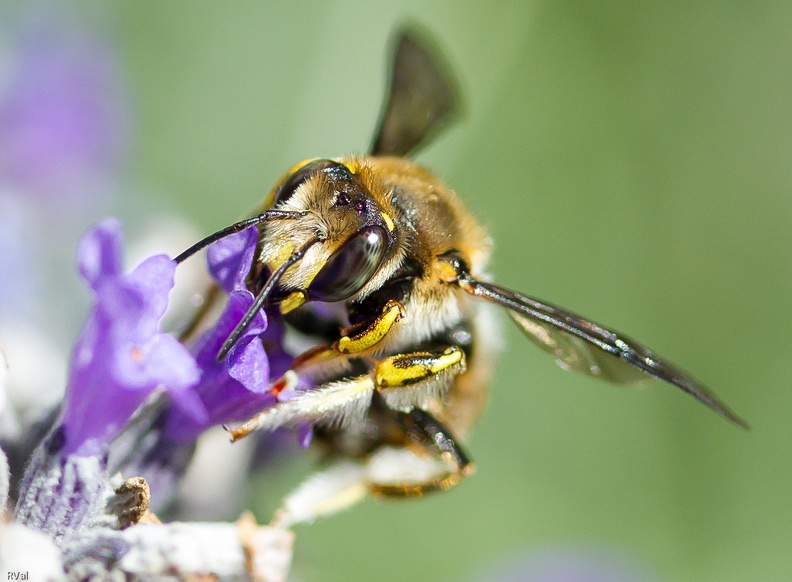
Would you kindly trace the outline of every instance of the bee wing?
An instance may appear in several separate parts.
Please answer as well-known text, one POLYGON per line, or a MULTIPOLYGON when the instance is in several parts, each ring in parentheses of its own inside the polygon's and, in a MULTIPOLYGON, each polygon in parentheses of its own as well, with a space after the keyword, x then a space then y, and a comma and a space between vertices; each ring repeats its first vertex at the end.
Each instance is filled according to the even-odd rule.
POLYGON ((424 145, 443 128, 456 118, 460 110, 460 103, 458 85, 445 60, 427 36, 412 29, 405 29, 398 34, 391 69, 391 77, 388 95, 370 151, 371 155, 388 156, 404 156, 424 145))
POLYGON ((526 335, 531 342, 554 358, 559 366, 565 369, 592 376, 620 384, 629 384, 648 380, 649 376, 638 368, 620 359, 612 357, 610 353, 596 347, 577 336, 558 330, 544 323, 537 322, 513 311, 508 311, 510 316, 526 335))
POLYGON ((631 383, 645 378, 647 374, 680 388, 716 412, 739 426, 747 428, 747 423, 735 414, 706 387, 683 371, 669 363, 635 340, 624 334, 583 318, 562 308, 489 283, 478 281, 467 275, 461 275, 459 281, 461 287, 470 293, 505 308, 529 339, 546 352, 554 356, 561 367, 619 383, 631 383))

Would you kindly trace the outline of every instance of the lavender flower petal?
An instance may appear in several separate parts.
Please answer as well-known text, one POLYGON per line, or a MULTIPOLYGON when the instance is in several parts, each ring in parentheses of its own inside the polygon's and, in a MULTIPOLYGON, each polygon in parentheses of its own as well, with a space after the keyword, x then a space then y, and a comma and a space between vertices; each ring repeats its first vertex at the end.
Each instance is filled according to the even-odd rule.
POLYGON ((198 381, 199 372, 192 357, 175 339, 162 333, 158 327, 167 307, 167 296, 173 285, 175 263, 163 255, 151 257, 127 275, 120 272, 121 256, 120 226, 114 221, 104 221, 86 234, 80 242, 78 253, 79 271, 94 292, 95 302, 73 352, 62 423, 65 429, 66 453, 97 454, 120 430, 135 411, 155 389, 162 385, 171 393, 177 405, 185 407, 187 414, 201 418, 205 414, 197 399, 187 390, 198 381))
POLYGON ((180 441, 194 440, 203 430, 214 425, 242 420, 256 412, 275 403, 276 397, 269 392, 270 370, 264 347, 258 338, 266 329, 267 321, 263 311, 257 314, 248 330, 232 349, 225 360, 218 362, 216 358, 219 348, 255 299, 249 291, 232 291, 227 305, 216 325, 199 339, 193 350, 197 362, 202 371, 201 381, 194 388, 207 412, 207 417, 202 421, 196 418, 190 419, 180 410, 171 410, 166 427, 166 435, 180 441))
POLYGON ((90 236, 83 236, 78 245, 78 272, 94 291, 97 291, 97 286, 103 277, 113 276, 121 273, 122 258, 123 252, 120 244, 121 232, 121 223, 114 219, 107 219, 96 225, 90 236))
POLYGON ((244 284, 251 267, 258 238, 258 229, 254 226, 225 238, 210 246, 207 252, 207 260, 210 273, 215 280, 225 292, 230 293, 235 290, 244 289, 244 284))
POLYGON ((215 360, 220 347, 253 303, 253 296, 244 285, 253 260, 258 234, 254 227, 213 244, 208 251, 209 269, 222 288, 230 293, 224 312, 214 326, 199 338, 191 349, 201 371, 201 380, 194 388, 180 392, 170 390, 171 401, 176 401, 177 406, 169 406, 156 418, 151 419, 150 429, 138 437, 114 443, 113 451, 119 461, 119 467, 125 475, 143 475, 151 486, 153 507, 158 510, 168 505, 194 451, 196 438, 205 430, 215 425, 244 419, 274 403, 276 397, 268 393, 273 372, 280 376, 292 361, 282 348, 283 326, 277 323, 270 326, 264 313, 258 313, 245 333, 222 362, 215 360), (177 402, 183 396, 188 402, 177 402))
POLYGON ((199 380, 199 370, 186 348, 160 330, 160 323, 167 307, 167 297, 173 285, 175 263, 164 255, 151 257, 127 274, 121 272, 121 229, 116 221, 104 221, 85 234, 79 245, 78 269, 93 291, 95 301, 73 351, 69 378, 60 423, 37 449, 24 474, 17 511, 17 519, 57 540, 82 529, 96 520, 103 508, 109 445, 144 401, 159 387, 164 385, 184 417, 202 419, 206 415, 199 399, 187 390, 199 380))
MULTIPOLYGON (((253 303, 253 295, 246 288, 247 279, 253 260, 258 237, 257 229, 253 227, 215 243, 207 250, 209 269, 222 289, 229 293, 227 304, 217 322, 195 342, 191 350, 201 371, 201 381, 192 389, 184 391, 184 396, 201 401, 199 406, 192 402, 168 408, 152 422, 150 430, 139 439, 127 439, 119 466, 125 475, 143 475, 151 486, 153 507, 159 510, 169 503, 193 453, 195 441, 201 433, 212 426, 245 420, 262 410, 275 404, 277 399, 270 391, 272 378, 277 378, 286 372, 293 359, 283 348, 284 325, 280 318, 269 320, 265 312, 257 312, 251 324, 223 361, 218 362, 216 357, 222 345, 253 303)), ((177 400, 179 393, 171 390, 171 400, 177 400)), ((116 454, 122 444, 113 447, 116 454)), ((303 441, 308 437, 304 430, 303 441)))
POLYGON ((313 427, 309 422, 305 422, 300 424, 297 434, 298 443, 301 448, 307 449, 311 442, 313 437, 313 427))

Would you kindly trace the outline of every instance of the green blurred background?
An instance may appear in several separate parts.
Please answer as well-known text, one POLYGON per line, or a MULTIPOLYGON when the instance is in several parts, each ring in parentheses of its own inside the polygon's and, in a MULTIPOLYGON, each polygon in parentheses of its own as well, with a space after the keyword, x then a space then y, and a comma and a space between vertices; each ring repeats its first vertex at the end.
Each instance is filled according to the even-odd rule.
MULTIPOLYGON (((467 117, 418 157, 456 189, 488 227, 497 245, 492 271, 499 283, 551 301, 630 333, 701 378, 754 427, 750 432, 739 430, 678 391, 656 382, 637 392, 563 372, 504 321, 506 342, 488 409, 467 447, 479 467, 476 475, 448 494, 405 503, 368 502, 344 514, 296 529, 295 580, 489 580, 512 561, 555 553, 618 556, 655 581, 792 580, 792 486, 789 377, 792 311, 792 4, 786 2, 486 2, 444 1, 233 3, 144 1, 81 4, 118 45, 134 110, 134 138, 128 171, 131 178, 210 231, 229 223, 260 199, 283 172, 301 158, 362 152, 369 143, 383 94, 388 39, 399 23, 413 19, 432 29, 451 59, 465 92, 467 117)), ((263 522, 284 492, 309 470, 307 454, 283 475, 257 480, 250 494, 263 522)))

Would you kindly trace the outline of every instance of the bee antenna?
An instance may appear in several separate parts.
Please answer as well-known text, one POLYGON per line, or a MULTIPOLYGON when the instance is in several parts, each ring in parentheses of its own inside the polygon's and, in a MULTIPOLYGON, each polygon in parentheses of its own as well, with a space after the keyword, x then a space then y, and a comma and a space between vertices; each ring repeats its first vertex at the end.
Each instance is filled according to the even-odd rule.
POLYGON ((279 220, 286 220, 299 218, 305 216, 306 212, 298 211, 268 210, 256 216, 240 221, 210 235, 190 247, 175 258, 175 262, 179 264, 206 247, 220 240, 247 228, 265 222, 279 220))
POLYGON ((239 340, 250 325, 256 315, 264 305, 282 276, 290 267, 301 259, 312 245, 318 242, 318 239, 311 239, 293 254, 280 266, 271 275, 257 295, 253 303, 248 309, 243 317, 225 341, 218 353, 216 358, 218 362, 223 361, 233 347, 239 340))

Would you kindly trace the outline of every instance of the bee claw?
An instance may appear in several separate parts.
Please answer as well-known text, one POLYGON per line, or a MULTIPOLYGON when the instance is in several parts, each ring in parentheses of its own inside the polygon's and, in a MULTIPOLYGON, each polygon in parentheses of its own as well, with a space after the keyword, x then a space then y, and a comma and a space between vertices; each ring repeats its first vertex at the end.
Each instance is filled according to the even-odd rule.
POLYGON ((227 425, 223 425, 223 429, 228 432, 232 443, 237 441, 255 431, 258 425, 257 418, 254 418, 239 427, 234 429, 227 425))

